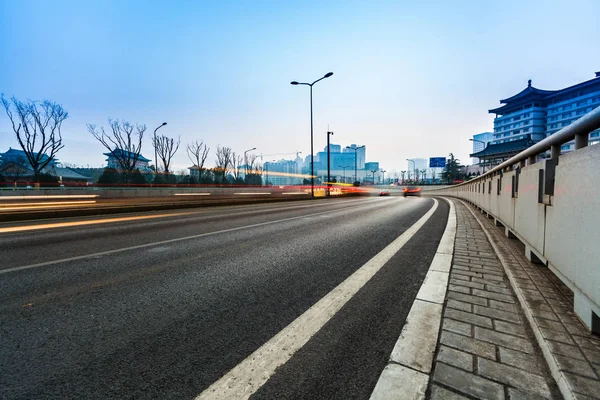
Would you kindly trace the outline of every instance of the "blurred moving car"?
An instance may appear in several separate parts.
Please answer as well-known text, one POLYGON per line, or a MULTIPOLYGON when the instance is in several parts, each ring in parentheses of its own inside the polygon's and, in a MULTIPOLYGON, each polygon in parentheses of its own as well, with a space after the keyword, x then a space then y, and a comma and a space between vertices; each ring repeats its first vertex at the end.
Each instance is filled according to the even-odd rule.
POLYGON ((410 186, 403 188, 403 193, 404 197, 411 196, 420 196, 421 191, 421 187, 410 186))
POLYGON ((383 190, 379 192, 379 196, 390 196, 391 194, 390 190, 383 190))

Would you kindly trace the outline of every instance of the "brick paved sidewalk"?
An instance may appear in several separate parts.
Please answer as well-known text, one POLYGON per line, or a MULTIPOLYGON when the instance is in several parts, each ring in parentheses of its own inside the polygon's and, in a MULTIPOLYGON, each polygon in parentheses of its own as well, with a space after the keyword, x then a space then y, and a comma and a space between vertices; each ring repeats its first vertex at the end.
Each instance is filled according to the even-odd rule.
POLYGON ((534 336, 504 272, 503 268, 480 225, 467 208, 460 201, 454 201, 457 215, 457 228, 454 252, 440 338, 434 365, 433 377, 430 382, 429 395, 431 399, 458 399, 462 398, 509 399, 562 398, 541 354, 534 336))

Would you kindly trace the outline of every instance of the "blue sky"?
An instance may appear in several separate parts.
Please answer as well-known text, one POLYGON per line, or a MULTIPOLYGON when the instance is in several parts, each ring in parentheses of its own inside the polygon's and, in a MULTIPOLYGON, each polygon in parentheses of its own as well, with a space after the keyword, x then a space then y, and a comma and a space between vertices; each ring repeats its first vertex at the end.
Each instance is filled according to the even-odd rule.
MULTIPOLYGON (((309 88, 289 85, 290 80, 312 81, 332 70, 335 75, 314 86, 315 152, 325 147, 327 126, 334 132, 333 142, 345 145, 352 143, 367 145, 367 161, 378 161, 387 171, 406 169, 406 158, 444 156, 451 152, 467 163, 473 134, 493 129, 493 116, 486 113, 500 101, 522 90, 530 78, 539 89, 557 89, 591 79, 599 69, 600 4, 599 0, 545 1, 393 1, 249 1, 245 2, 175 1, 0 1, 0 92, 23 99, 49 99, 60 103, 71 113, 63 129, 65 147, 57 157, 63 161, 79 165, 102 166, 104 159, 102 146, 87 132, 86 122, 106 126, 109 116, 148 125, 143 154, 153 159, 150 134, 163 120, 169 123, 159 133, 182 138, 182 147, 173 161, 177 170, 191 165, 184 152, 185 143, 201 138, 211 147, 211 163, 217 145, 228 146, 239 153, 256 146, 263 154, 310 153, 309 88)), ((18 146, 4 111, 0 115, 0 150, 18 146)), ((265 161, 283 156, 266 156, 265 161)))

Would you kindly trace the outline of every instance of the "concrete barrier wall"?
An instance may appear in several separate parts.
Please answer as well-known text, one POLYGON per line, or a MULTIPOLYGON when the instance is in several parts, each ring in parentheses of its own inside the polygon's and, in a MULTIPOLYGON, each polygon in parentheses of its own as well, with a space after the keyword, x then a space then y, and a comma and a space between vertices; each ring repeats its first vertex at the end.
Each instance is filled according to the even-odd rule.
POLYGON ((505 227, 507 235, 514 235, 525 244, 527 257, 531 260, 545 264, 575 293, 574 309, 583 322, 591 329, 593 324, 597 324, 600 313, 600 145, 588 147, 560 156, 555 170, 554 191, 550 190, 551 185, 552 167, 545 160, 513 171, 498 172, 460 185, 429 192, 428 195, 448 195, 469 201, 505 227), (491 193, 488 189, 491 181, 491 193))

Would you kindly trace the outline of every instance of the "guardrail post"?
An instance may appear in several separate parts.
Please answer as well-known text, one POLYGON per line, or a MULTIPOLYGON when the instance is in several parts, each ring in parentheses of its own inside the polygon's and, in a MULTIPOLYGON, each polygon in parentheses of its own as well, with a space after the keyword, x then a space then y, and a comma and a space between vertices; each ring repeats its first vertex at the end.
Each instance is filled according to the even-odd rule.
POLYGON ((552 146, 551 147, 551 159, 556 160, 557 160, 560 155, 561 150, 561 146, 559 145, 554 145, 552 146))
POLYGON ((531 165, 535 164, 536 160, 536 156, 530 156, 527 161, 527 165, 531 165))

